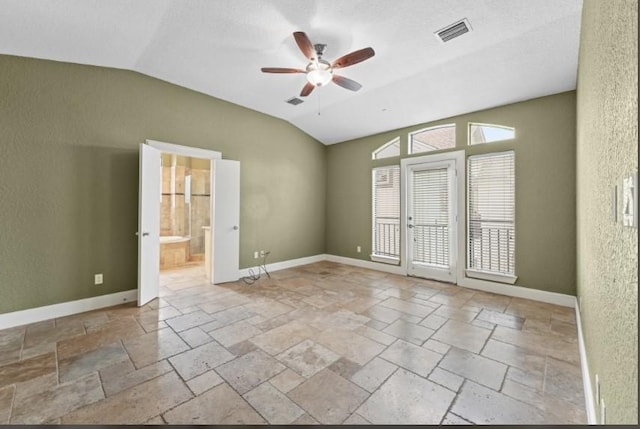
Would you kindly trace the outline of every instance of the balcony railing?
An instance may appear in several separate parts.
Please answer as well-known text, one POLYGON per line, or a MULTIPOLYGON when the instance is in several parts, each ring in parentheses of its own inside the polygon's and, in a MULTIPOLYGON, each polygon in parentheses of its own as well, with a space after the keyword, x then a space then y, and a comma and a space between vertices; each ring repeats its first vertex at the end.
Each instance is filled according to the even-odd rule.
MULTIPOLYGON (((468 246, 469 258, 469 268, 481 271, 510 274, 514 274, 515 266, 515 231, 511 222, 495 221, 484 221, 470 225, 468 246)), ((414 261, 434 265, 449 266, 449 235, 448 225, 438 224, 414 224, 414 261)), ((374 255, 395 258, 400 258, 400 220, 396 217, 380 217, 375 219, 374 255)))
POLYGON ((469 230, 469 268, 481 271, 492 272, 507 274, 513 274, 515 265, 515 232, 512 222, 496 221, 485 221, 470 225, 469 230))
POLYGON ((374 254, 380 256, 385 256, 395 258, 399 258, 400 254, 400 221, 398 217, 379 217, 375 219, 375 225, 374 254))
POLYGON ((435 223, 427 224, 416 223, 413 227, 414 232, 413 235, 414 240, 413 251, 413 261, 431 265, 446 267, 449 266, 449 230, 448 225, 435 223))

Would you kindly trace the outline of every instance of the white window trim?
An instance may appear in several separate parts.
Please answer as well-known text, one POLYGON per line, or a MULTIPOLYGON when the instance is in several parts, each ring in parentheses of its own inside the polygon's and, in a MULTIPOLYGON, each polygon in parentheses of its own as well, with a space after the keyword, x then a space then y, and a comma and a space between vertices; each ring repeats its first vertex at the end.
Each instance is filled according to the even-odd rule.
POLYGON ((496 143, 514 140, 516 139, 516 131, 515 127, 512 127, 504 125, 486 123, 472 122, 468 122, 467 127, 467 146, 475 146, 496 143), (492 127, 506 129, 513 131, 513 137, 508 139, 496 140, 489 142, 474 144, 471 143, 471 129, 470 131, 471 125, 492 127))
MULTIPOLYGON (((408 145, 407 147, 409 156, 416 153, 412 151, 412 138, 414 134, 418 134, 427 131, 443 128, 453 127, 455 129, 458 125, 455 123, 450 123, 448 124, 443 124, 429 127, 413 131, 408 133, 408 145)), ((435 149, 434 151, 446 150, 450 150, 455 149, 455 140, 454 142, 454 147, 450 148, 440 149, 435 149)), ((425 154, 426 157, 429 151, 424 152, 416 152, 419 154, 425 154)))
MULTIPOLYGON (((370 259, 375 262, 397 265, 401 264, 400 263, 400 258, 395 258, 390 256, 380 255, 374 253, 375 249, 376 238, 375 234, 375 230, 374 226, 376 221, 375 212, 373 205, 372 204, 371 215, 372 222, 371 235, 371 244, 372 252, 370 255, 370 259)), ((372 168, 372 186, 375 182, 376 170, 381 169, 393 167, 401 167, 397 164, 391 164, 391 165, 376 167, 372 168)), ((402 246, 402 235, 399 236, 401 242, 400 246, 402 246)), ((372 193, 373 191, 373 185, 372 187, 372 193)), ((399 137, 396 138, 399 140, 399 137)), ((373 194, 372 199, 373 201, 373 194)))
MULTIPOLYGON (((407 169, 410 165, 428 162, 437 162, 442 161, 455 160, 456 170, 457 171, 455 184, 457 191, 457 205, 458 209, 457 220, 457 247, 456 264, 457 268, 456 272, 457 284, 465 277, 464 274, 466 262, 461 261, 460 255, 464 255, 466 251, 466 194, 465 190, 466 176, 466 158, 464 150, 457 150, 442 153, 428 154, 422 156, 402 159, 401 162, 401 172, 400 176, 401 180, 401 213, 400 217, 401 239, 407 236, 404 232, 407 228, 407 169)), ((400 255, 400 266, 405 276, 408 272, 407 256, 408 252, 408 244, 401 240, 400 255)))
POLYGON ((372 152, 372 160, 377 160, 393 158, 397 157, 401 155, 401 149, 400 138, 398 135, 397 137, 379 147, 372 152), (378 153, 391 145, 396 143, 397 142, 399 147, 399 151, 398 155, 380 158, 376 157, 378 153))
POLYGON ((396 258, 384 256, 374 254, 370 254, 370 258, 372 261, 382 263, 394 265, 400 265, 400 258, 396 258))
POLYGON ((492 282, 512 284, 513 285, 517 281, 518 277, 514 275, 506 274, 492 273, 475 270, 469 269, 465 269, 465 275, 467 278, 471 278, 490 281, 492 282))
MULTIPOLYGON (((518 267, 514 265, 514 274, 491 273, 467 268, 469 265, 468 235, 469 224, 465 219, 464 229, 465 227, 465 241, 464 246, 466 255, 465 260, 465 277, 494 281, 500 283, 507 283, 514 284, 518 277, 515 273, 518 267)), ((515 150, 511 149, 512 150, 484 153, 486 154, 471 155, 465 159, 465 170, 468 166, 468 160, 472 155, 475 159, 489 157, 498 154, 513 152, 514 154, 514 175, 515 173, 515 150)), ((467 182, 465 182, 465 212, 467 211, 469 202, 469 187, 467 182)), ((514 212, 514 226, 515 224, 515 210, 514 212)))

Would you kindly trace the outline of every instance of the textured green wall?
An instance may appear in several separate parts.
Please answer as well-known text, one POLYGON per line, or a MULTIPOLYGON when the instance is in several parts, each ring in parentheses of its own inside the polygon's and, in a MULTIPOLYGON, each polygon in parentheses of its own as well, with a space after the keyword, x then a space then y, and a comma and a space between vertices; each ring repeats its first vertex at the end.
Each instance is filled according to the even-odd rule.
POLYGON ((585 0, 583 10, 577 93, 577 274, 578 292, 581 302, 581 315, 592 386, 595 386, 595 374, 599 375, 602 397, 606 405, 607 424, 638 424, 638 300, 638 229, 622 227, 622 180, 638 170, 638 59, 637 0, 585 0), (612 193, 614 184, 619 188, 618 221, 614 223, 611 214, 612 193))
POLYGON ((241 195, 240 266, 254 266, 253 250, 271 250, 268 263, 324 253, 325 246, 325 146, 284 121, 134 72, 0 55, 0 313, 57 303, 136 288, 137 272, 138 160, 139 142, 150 139, 221 151, 224 157, 241 161, 241 195), (104 273, 105 285, 93 286, 93 273, 104 273))
POLYGON ((564 93, 396 130, 331 146, 327 150, 327 253, 354 258, 368 260, 371 252, 371 168, 378 165, 399 164, 399 158, 371 161, 371 151, 397 136, 401 137, 401 157, 407 157, 407 141, 409 132, 438 124, 457 123, 456 150, 465 149, 467 155, 514 149, 516 156, 516 263, 517 285, 532 288, 575 295, 575 117, 576 107, 575 91, 564 93), (493 123, 516 127, 516 140, 467 147, 467 122, 493 123), (355 252, 358 245, 362 246, 362 253, 355 252))

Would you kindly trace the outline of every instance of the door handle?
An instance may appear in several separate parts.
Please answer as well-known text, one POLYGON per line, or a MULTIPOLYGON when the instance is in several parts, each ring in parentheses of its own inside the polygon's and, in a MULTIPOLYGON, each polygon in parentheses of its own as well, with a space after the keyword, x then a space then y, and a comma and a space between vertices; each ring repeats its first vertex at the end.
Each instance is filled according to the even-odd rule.
MULTIPOLYGON (((148 236, 149 234, 149 232, 143 232, 142 234, 143 238, 144 236, 148 236)), ((136 232, 135 235, 138 236, 140 235, 139 232, 136 232)))
POLYGON ((235 225, 233 226, 233 230, 238 230, 239 228, 239 226, 235 225))
POLYGON ((414 225, 410 224, 408 224, 407 227, 410 228, 414 228, 414 225))

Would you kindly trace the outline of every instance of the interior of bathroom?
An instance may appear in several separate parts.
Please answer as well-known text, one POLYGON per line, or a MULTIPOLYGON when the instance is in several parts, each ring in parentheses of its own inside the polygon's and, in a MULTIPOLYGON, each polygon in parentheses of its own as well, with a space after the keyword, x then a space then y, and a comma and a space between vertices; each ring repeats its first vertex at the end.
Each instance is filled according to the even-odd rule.
POLYGON ((162 178, 160 222, 160 270, 173 269, 184 266, 205 265, 205 235, 210 225, 210 160, 183 156, 167 153, 162 153, 162 178))

